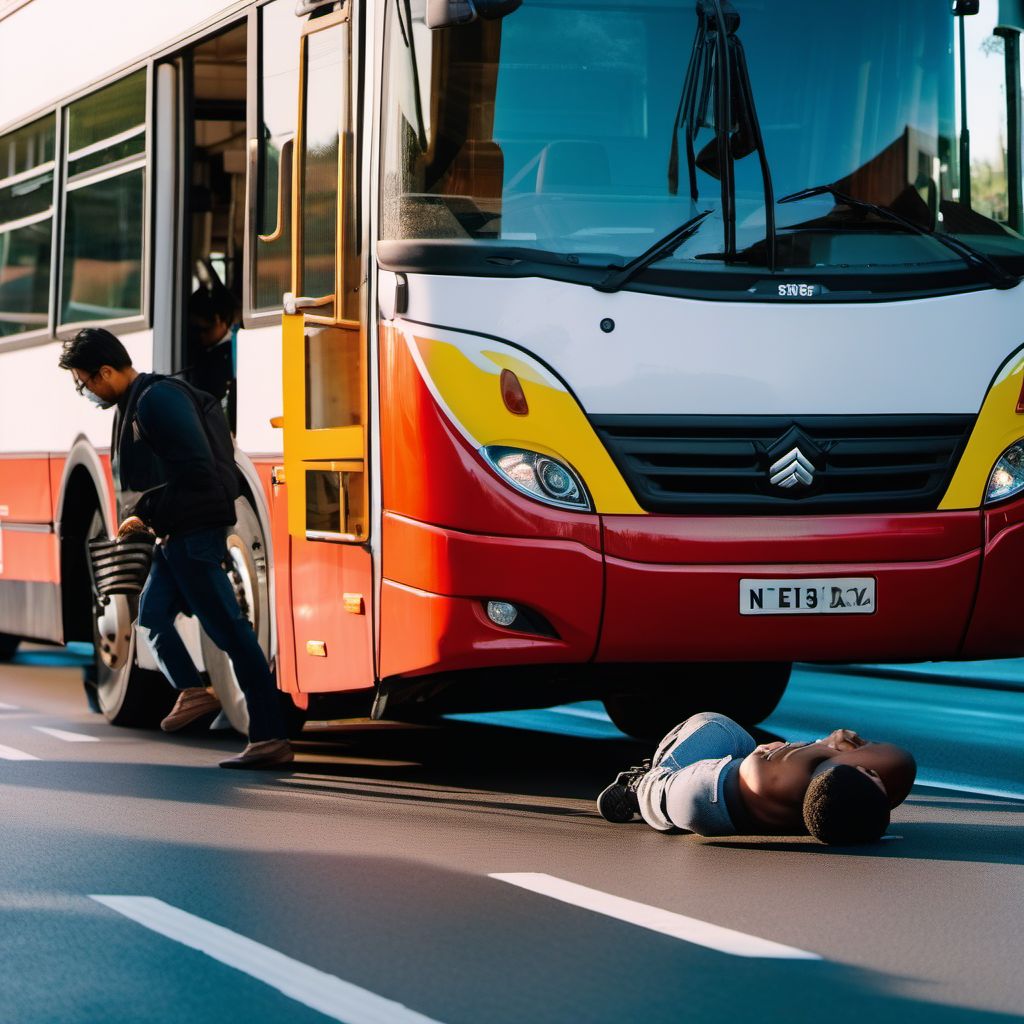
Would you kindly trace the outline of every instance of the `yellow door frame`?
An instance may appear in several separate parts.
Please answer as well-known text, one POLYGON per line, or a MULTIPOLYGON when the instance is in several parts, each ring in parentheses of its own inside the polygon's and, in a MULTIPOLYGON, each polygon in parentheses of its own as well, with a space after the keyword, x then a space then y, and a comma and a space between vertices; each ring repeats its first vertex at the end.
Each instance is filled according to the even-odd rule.
POLYGON ((309 38, 343 24, 345 102, 339 123, 338 172, 334 295, 291 300, 282 317, 283 442, 286 480, 288 485, 288 525, 292 537, 362 543, 368 538, 368 516, 362 516, 358 531, 348 531, 343 508, 338 532, 308 529, 306 472, 314 471, 349 474, 363 490, 363 510, 368 497, 366 436, 367 388, 365 368, 366 346, 365 329, 359 320, 343 319, 345 256, 349 239, 345 215, 349 168, 346 164, 346 132, 354 133, 353 80, 350 4, 346 3, 340 11, 307 22, 300 41, 299 113, 293 159, 292 223, 293 227, 292 286, 294 296, 302 293, 303 244, 304 159, 309 38), (326 330, 357 334, 362 371, 360 383, 360 424, 313 429, 307 424, 307 324, 326 330), (318 315, 312 310, 333 303, 331 316, 318 315))

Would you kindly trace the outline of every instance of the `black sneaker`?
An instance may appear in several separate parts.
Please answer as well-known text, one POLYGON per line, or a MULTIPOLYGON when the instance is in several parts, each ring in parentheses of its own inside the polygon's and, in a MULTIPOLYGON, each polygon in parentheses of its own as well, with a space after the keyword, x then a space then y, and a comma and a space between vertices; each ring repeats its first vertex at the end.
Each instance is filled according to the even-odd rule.
POLYGON ((651 760, 645 760, 642 765, 633 767, 618 774, 615 781, 601 792, 596 801, 598 811, 605 820, 614 823, 625 823, 631 821, 639 812, 637 789, 641 779, 651 770, 651 760))

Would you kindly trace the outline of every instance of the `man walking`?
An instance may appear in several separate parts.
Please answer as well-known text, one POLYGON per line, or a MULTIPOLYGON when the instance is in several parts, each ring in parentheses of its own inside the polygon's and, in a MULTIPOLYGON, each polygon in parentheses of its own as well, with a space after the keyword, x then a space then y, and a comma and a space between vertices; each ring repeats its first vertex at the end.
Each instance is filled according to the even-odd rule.
POLYGON ((225 423, 218 424, 226 437, 210 436, 218 422, 201 414, 204 394, 175 379, 135 371, 125 348, 115 336, 103 329, 86 328, 65 344, 59 364, 75 377, 76 389, 102 408, 117 407, 111 451, 115 472, 122 490, 144 492, 119 530, 119 536, 147 528, 159 537, 149 576, 140 599, 139 624, 148 630, 148 643, 165 677, 180 693, 173 709, 160 725, 168 733, 220 709, 219 700, 206 687, 173 623, 178 613, 194 614, 211 640, 229 656, 246 701, 250 717, 249 742, 242 754, 219 763, 226 768, 273 768, 293 761, 276 684, 251 625, 242 612, 222 565, 227 557, 225 531, 235 520, 234 501, 239 492, 238 473, 229 454, 231 444, 225 423))

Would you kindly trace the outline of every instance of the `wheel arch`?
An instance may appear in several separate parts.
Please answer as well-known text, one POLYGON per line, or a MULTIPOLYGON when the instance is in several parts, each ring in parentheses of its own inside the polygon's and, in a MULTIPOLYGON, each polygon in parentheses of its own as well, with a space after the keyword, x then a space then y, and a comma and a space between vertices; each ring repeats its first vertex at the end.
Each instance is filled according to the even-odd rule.
POLYGON ((248 499, 254 510, 262 532, 266 559, 269 626, 270 630, 269 636, 270 654, 272 661, 276 660, 278 652, 277 606, 275 558, 270 512, 265 493, 257 470, 251 459, 243 452, 236 449, 236 462, 242 478, 242 495, 248 499))

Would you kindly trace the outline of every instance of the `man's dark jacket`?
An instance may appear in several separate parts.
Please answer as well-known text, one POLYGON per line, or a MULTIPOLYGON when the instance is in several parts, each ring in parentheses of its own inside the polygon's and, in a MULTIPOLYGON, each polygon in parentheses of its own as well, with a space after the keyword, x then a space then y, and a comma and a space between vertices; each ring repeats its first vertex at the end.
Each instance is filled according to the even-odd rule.
POLYGON ((236 480, 223 480, 216 470, 216 462, 190 385, 153 374, 139 374, 119 403, 113 426, 112 455, 116 477, 122 491, 142 493, 126 514, 137 515, 161 537, 173 536, 213 527, 225 527, 235 522, 234 499, 238 492, 236 480))

